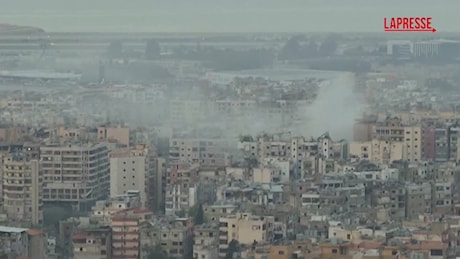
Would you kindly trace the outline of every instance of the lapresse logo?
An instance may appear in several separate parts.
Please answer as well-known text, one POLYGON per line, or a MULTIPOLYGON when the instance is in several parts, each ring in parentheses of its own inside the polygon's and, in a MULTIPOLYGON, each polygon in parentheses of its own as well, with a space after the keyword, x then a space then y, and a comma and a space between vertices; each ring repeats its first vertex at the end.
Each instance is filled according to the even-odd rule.
POLYGON ((384 31, 389 32, 436 32, 436 29, 432 25, 432 17, 383 17, 383 25, 384 31))

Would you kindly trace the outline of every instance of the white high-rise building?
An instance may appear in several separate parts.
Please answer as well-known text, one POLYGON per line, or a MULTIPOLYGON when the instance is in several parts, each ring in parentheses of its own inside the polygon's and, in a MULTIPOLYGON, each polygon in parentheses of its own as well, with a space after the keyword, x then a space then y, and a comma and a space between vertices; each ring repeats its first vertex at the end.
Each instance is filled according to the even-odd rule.
POLYGON ((66 145, 40 147, 41 166, 43 173, 44 180, 43 199, 45 203, 68 203, 82 210, 89 210, 96 200, 106 199, 109 193, 109 172, 108 149, 105 144, 94 144, 74 145, 68 144, 66 145))
POLYGON ((113 151, 110 155, 110 195, 113 197, 123 194, 125 194, 129 191, 139 191, 141 203, 143 207, 150 208, 149 200, 153 198, 148 194, 156 190, 154 186, 155 180, 154 170, 151 151, 143 145, 138 145, 133 148, 124 148, 113 151))

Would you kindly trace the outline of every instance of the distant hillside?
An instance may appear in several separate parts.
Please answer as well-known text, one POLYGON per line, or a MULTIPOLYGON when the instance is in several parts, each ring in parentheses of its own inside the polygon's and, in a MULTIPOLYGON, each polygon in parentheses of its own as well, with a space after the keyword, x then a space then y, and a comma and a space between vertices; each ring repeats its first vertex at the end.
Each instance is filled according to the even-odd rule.
POLYGON ((14 35, 33 34, 44 34, 45 32, 43 29, 29 26, 21 26, 6 24, 1 24, 0 22, 0 33, 2 36, 7 34, 8 35, 14 35))

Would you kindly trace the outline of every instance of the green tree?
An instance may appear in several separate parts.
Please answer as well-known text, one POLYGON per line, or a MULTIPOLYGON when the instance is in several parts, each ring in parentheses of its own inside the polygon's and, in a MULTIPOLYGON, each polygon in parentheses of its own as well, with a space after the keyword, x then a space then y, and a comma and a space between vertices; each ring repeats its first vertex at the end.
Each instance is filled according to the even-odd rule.
POLYGON ((186 211, 183 209, 179 210, 181 211, 176 212, 176 216, 181 218, 186 217, 186 211))
POLYGON ((225 258, 228 259, 232 259, 234 258, 234 254, 239 252, 239 242, 237 240, 233 239, 229 244, 225 258))
POLYGON ((161 246, 162 245, 156 245, 155 247, 149 250, 148 257, 146 258, 151 259, 169 259, 168 255, 163 249, 161 246))

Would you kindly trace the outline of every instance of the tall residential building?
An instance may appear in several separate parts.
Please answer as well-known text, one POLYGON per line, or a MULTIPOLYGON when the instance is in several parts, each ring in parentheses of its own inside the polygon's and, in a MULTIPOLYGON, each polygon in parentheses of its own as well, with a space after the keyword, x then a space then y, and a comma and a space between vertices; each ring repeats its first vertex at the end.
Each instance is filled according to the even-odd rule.
POLYGON ((139 230, 141 226, 152 218, 152 214, 150 211, 142 209, 126 209, 113 214, 111 222, 112 232, 112 257, 120 259, 134 259, 139 258, 141 249, 140 236, 139 230))
POLYGON ((192 207, 197 203, 197 188, 199 177, 198 175, 199 165, 178 164, 174 164, 170 166, 170 168, 167 177, 167 184, 165 198, 165 212, 167 215, 171 215, 182 210, 187 210, 192 207))
POLYGON ((34 225, 39 225, 43 223, 42 196, 43 181, 40 172, 38 160, 26 161, 22 154, 14 154, 3 158, 2 163, 2 170, 1 174, 2 178, 3 203, 3 207, 9 219, 21 222, 30 223, 34 225))
POLYGON ((459 148, 458 144, 460 140, 459 135, 460 137, 460 127, 456 126, 452 126, 448 128, 449 134, 449 138, 448 142, 449 150, 449 160, 454 161, 458 161, 459 156, 460 158, 460 153, 458 152, 458 148, 459 148))
POLYGON ((410 162, 417 162, 421 160, 422 156, 422 130, 420 126, 408 126, 404 127, 404 153, 405 151, 404 159, 405 159, 410 162))
POLYGON ((164 212, 165 206, 165 198, 167 183, 167 166, 165 158, 158 157, 154 159, 155 177, 153 191, 154 195, 153 196, 153 208, 155 212, 164 212))
POLYGON ((73 145, 69 145, 41 147, 40 157, 44 180, 43 201, 46 203, 60 203, 69 204, 82 210, 90 210, 91 206, 98 200, 105 199, 109 193, 110 188, 108 150, 105 144, 97 144, 73 145))
POLYGON ((434 132, 435 150, 435 156, 434 158, 436 162, 443 162, 448 161, 449 157, 449 136, 448 132, 449 132, 447 128, 436 128, 434 132))
POLYGON ((110 190, 111 198, 134 190, 139 191, 142 207, 154 209, 159 195, 156 189, 161 189, 161 185, 157 185, 161 179, 157 178, 158 170, 155 154, 152 148, 149 148, 144 145, 137 145, 132 148, 124 148, 113 151, 110 155, 110 190))
POLYGON ((425 160, 434 160, 435 156, 435 128, 432 126, 423 126, 422 131, 422 158, 425 160))

